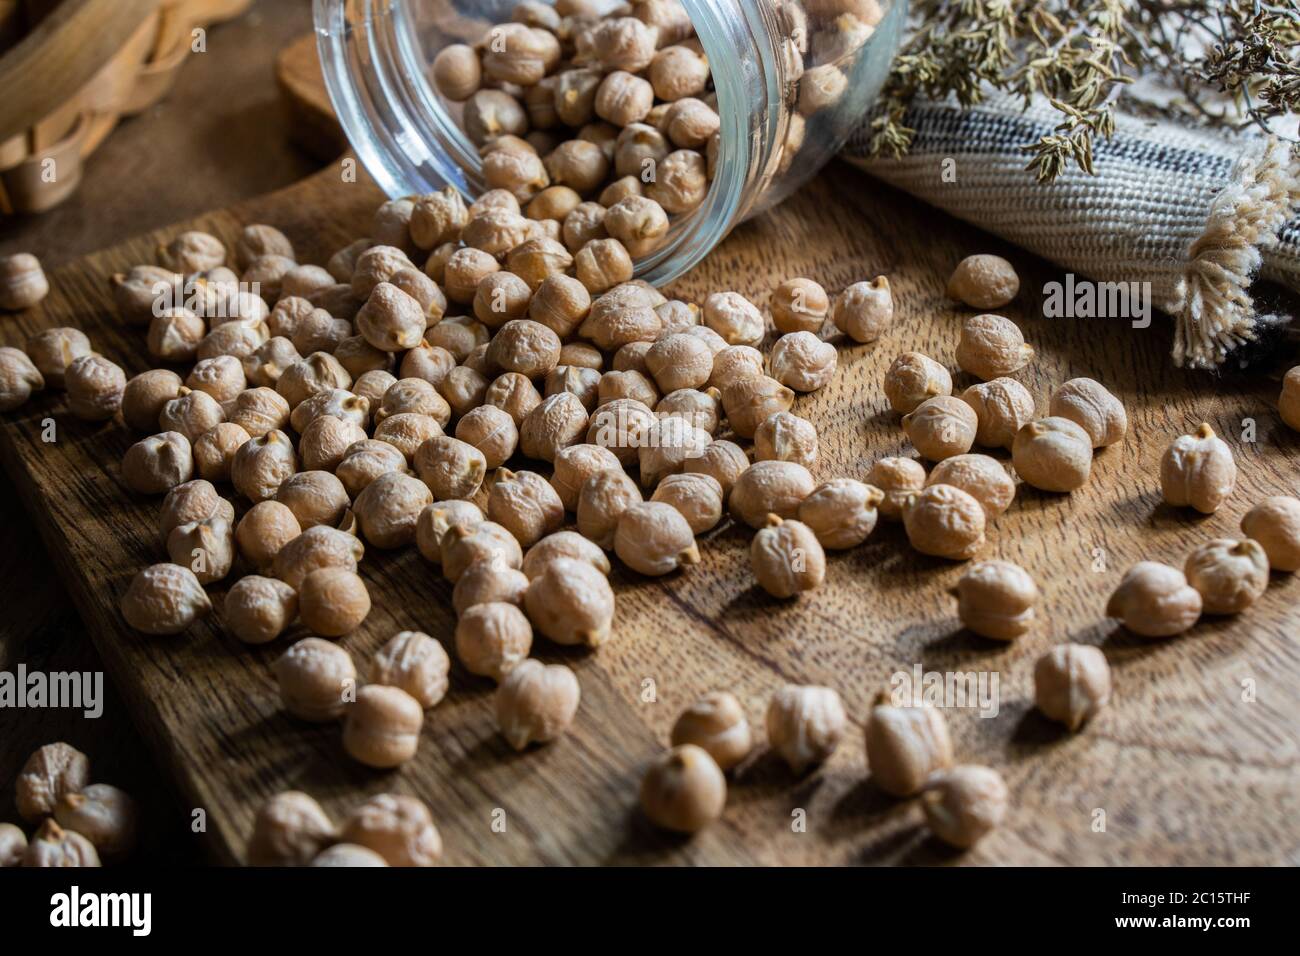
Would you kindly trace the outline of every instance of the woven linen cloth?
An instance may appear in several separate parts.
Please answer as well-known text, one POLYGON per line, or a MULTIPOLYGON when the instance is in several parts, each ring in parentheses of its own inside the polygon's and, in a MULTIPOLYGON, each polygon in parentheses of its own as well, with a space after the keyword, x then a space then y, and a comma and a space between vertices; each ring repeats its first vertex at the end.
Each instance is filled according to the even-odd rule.
POLYGON ((1054 131, 1061 118, 1045 101, 1034 101, 1027 110, 1020 99, 992 93, 983 104, 962 109, 954 102, 919 102, 908 110, 903 122, 917 132, 910 152, 901 157, 869 157, 870 116, 849 141, 842 156, 884 181, 1084 277, 1103 282, 1148 282, 1153 305, 1174 317, 1177 329, 1171 355, 1177 365, 1211 369, 1283 318, 1258 311, 1248 289, 1258 275, 1300 292, 1300 163, 1289 145, 1259 134, 1228 138, 1168 121, 1118 115, 1114 136, 1094 142, 1094 176, 1072 167, 1051 184, 1040 184, 1025 167, 1028 157, 1020 147, 1054 131))

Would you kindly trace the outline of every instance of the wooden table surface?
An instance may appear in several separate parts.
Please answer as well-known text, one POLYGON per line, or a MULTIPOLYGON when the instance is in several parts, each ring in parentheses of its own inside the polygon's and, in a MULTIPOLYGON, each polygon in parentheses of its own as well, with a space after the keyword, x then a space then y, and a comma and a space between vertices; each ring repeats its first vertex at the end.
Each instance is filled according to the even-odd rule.
MULTIPOLYGON (((226 636, 214 617, 180 638, 147 638, 127 630, 115 607, 136 568, 162 559, 154 528, 158 502, 126 493, 117 466, 131 439, 120 425, 85 425, 68 416, 61 395, 44 395, 7 419, 0 452, 121 695, 162 770, 180 784, 180 813, 201 806, 209 817, 205 845, 222 860, 239 860, 257 803, 284 787, 305 788, 340 816, 364 794, 393 790, 415 794, 431 804, 453 863, 910 863, 1139 864, 1300 862, 1300 657, 1296 651, 1300 581, 1277 575, 1259 604, 1236 619, 1207 619, 1182 638, 1154 643, 1133 638, 1102 616, 1106 597, 1128 564, 1149 557, 1176 563, 1207 537, 1232 535, 1242 512, 1262 495, 1297 491, 1300 438, 1281 425, 1271 404, 1277 385, 1265 375, 1216 379, 1170 368, 1167 322, 1141 332, 1117 325, 1042 319, 1040 290, 1054 275, 1048 267, 838 166, 771 215, 744 226, 672 292, 693 299, 727 287, 759 298, 789 274, 813 275, 833 291, 878 272, 891 276, 899 310, 894 329, 874 346, 840 346, 840 369, 830 387, 795 404, 821 434, 819 477, 862 476, 876 456, 910 452, 878 386, 894 354, 916 348, 952 366, 959 314, 941 294, 951 265, 970 251, 1001 251, 1021 268, 1023 294, 1008 312, 1040 353, 1021 377, 1044 409, 1051 385, 1080 374, 1100 378, 1127 403, 1133 428, 1129 440, 1098 455, 1090 485, 1068 497, 1021 488, 1015 506, 994 525, 985 554, 1023 563, 1043 588, 1042 624, 1013 646, 984 641, 961 629, 946 591, 962 567, 915 554, 896 525, 884 525, 859 549, 831 557, 827 587, 795 602, 774 602, 754 586, 746 561, 748 534, 728 524, 705 536, 702 565, 660 581, 616 571, 617 636, 594 654, 537 643, 537 656, 575 667, 584 699, 573 732, 551 746, 517 756, 493 731, 490 684, 453 665, 451 694, 427 718, 419 755, 397 773, 368 772, 343 756, 336 727, 306 726, 283 715, 268 666, 286 642, 250 649, 226 636), (769 693, 787 681, 828 684, 841 692, 855 727, 826 767, 797 780, 766 752, 735 774, 722 823, 689 842, 652 831, 635 811, 637 780, 681 709, 705 690, 736 691, 759 729, 769 693), (1014 795, 1009 823, 969 854, 953 854, 925 836, 915 801, 892 801, 870 784, 858 730, 869 700, 898 672, 919 664, 926 671, 998 675, 998 715, 948 711, 960 759, 1001 769, 1014 795), (1067 639, 1102 645, 1115 671, 1115 700, 1085 731, 1070 736, 1032 711, 1032 663, 1047 645, 1067 639), (1219 514, 1204 519, 1160 504, 1156 464, 1169 439, 1207 419, 1233 444, 1242 472, 1237 493, 1219 514), (53 415, 62 435, 54 446, 39 441, 40 422, 53 415), (1245 419, 1256 422, 1255 442, 1240 441, 1245 419)), ((229 240, 246 222, 267 221, 284 228, 310 262, 364 232, 377 195, 368 183, 345 185, 329 170, 301 185, 138 238, 58 269, 49 301, 0 329, 7 345, 48 324, 79 324, 100 349, 134 372, 146 367, 140 334, 115 322, 102 276, 145 259, 158 241, 184 228, 206 228, 229 240)), ((363 627, 342 641, 360 664, 397 629, 418 628, 450 641, 449 587, 414 553, 370 550, 362 568, 376 605, 363 627)))

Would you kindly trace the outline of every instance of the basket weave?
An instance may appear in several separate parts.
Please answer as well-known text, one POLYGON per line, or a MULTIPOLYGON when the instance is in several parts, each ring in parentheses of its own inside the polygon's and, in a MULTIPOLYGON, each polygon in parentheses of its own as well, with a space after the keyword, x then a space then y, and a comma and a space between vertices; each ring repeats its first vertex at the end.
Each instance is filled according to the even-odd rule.
MULTIPOLYGON (((160 0, 155 10, 130 32, 127 42, 54 112, 32 117, 27 129, 0 142, 0 214, 27 214, 47 211, 67 199, 76 189, 82 177, 83 163, 123 117, 134 115, 159 102, 169 91, 180 67, 191 50, 193 30, 232 18, 246 11, 253 0, 160 0), (51 183, 44 174, 51 159, 58 174, 51 183)), ((25 29, 30 29, 57 4, 57 0, 0 0, 0 52, 22 40, 25 29)))

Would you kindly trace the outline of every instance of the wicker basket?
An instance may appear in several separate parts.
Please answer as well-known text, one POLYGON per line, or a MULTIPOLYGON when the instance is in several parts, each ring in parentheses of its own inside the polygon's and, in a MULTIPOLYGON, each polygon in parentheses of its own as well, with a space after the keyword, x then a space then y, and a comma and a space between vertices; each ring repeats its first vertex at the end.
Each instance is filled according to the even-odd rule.
POLYGON ((143 111, 166 95, 191 47, 194 29, 235 17, 249 8, 253 0, 0 0, 0 88, 6 91, 0 99, 0 214, 37 213, 56 206, 74 192, 81 180, 83 163, 122 117, 143 111))

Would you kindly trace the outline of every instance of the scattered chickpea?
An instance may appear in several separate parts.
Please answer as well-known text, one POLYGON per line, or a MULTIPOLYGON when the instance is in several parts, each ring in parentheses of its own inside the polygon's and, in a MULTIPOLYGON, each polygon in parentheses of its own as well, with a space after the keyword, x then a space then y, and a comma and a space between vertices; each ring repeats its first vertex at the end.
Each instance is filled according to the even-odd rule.
POLYGON ((310 722, 331 722, 343 715, 350 692, 356 685, 356 671, 350 655, 343 647, 321 638, 310 637, 295 643, 273 664, 273 671, 278 683, 284 708, 293 716, 310 722))
POLYGON ((168 534, 166 544, 169 556, 174 563, 189 568, 201 584, 206 585, 222 580, 228 575, 233 564, 235 549, 232 522, 224 517, 213 516, 177 526, 168 534))
POLYGON ((614 537, 614 550, 618 557, 633 570, 649 576, 663 576, 682 566, 699 564, 700 554, 689 525, 684 517, 672 506, 661 502, 642 502, 630 505, 619 517, 614 537))
POLYGON ((976 499, 983 507, 989 524, 1008 509, 1015 495, 1015 482, 1001 462, 989 456, 977 454, 963 454, 946 459, 935 466, 926 480, 926 484, 945 484, 961 489, 976 499))
POLYGON ((514 604, 500 601, 478 604, 466 608, 461 615, 455 631, 456 653, 462 664, 472 673, 500 682, 511 669, 527 658, 532 646, 532 627, 522 610, 514 604))
POLYGON ((1002 823, 1007 813, 1009 798, 1007 787, 1001 776, 991 768, 975 765, 960 765, 941 771, 928 783, 922 797, 922 805, 929 828, 941 840, 957 848, 968 849, 1002 823))
POLYGON ((299 612, 303 624, 313 632, 328 637, 340 637, 358 628, 369 612, 372 605, 364 582, 354 571, 340 567, 329 567, 312 571, 304 577, 298 590, 299 612))
POLYGON ((519 567, 522 562, 522 552, 518 541, 512 533, 497 523, 484 520, 476 523, 462 524, 451 524, 444 533, 441 540, 441 563, 444 574, 450 582, 457 582, 466 569, 476 561, 498 560, 510 567, 519 567))
POLYGON ((884 381, 884 391, 894 411, 905 415, 912 412, 926 400, 939 396, 950 396, 952 391, 952 378, 947 369, 936 361, 918 352, 907 352, 897 357, 886 373, 884 381))
POLYGON ((920 462, 910 458, 890 458, 878 458, 867 474, 867 484, 882 491, 885 495, 876 506, 882 517, 894 521, 900 520, 909 494, 925 487, 925 468, 920 462))
POLYGON ((20 311, 34 307, 48 295, 50 286, 40 262, 35 256, 28 253, 18 253, 0 257, 0 309, 8 311, 20 311))
POLYGON ((1092 440, 1082 428, 1067 418, 1049 417, 1025 424, 1017 433, 1012 445, 1012 461, 1017 474, 1030 485, 1045 491, 1067 493, 1082 487, 1089 479, 1092 462, 1092 440))
POLYGON ((1035 704, 1046 717, 1065 725, 1072 733, 1095 716, 1109 701, 1112 691, 1111 671, 1103 652, 1097 647, 1066 642, 1053 647, 1039 658, 1034 668, 1035 704))
POLYGON ((576 532, 566 530, 550 534, 529 549, 522 562, 522 571, 528 581, 542 575, 553 561, 561 558, 570 559, 589 564, 606 577, 612 570, 608 558, 601 548, 576 532))
POLYGON ((413 797, 391 794, 380 794, 370 798, 352 810, 342 825, 340 836, 343 841, 363 847, 380 855, 391 867, 425 867, 434 865, 443 853, 442 840, 427 806, 413 797))
POLYGON ((282 482, 297 471, 297 463, 292 442, 286 433, 277 429, 257 438, 252 438, 239 447, 231 463, 231 479, 235 489, 255 504, 273 498, 282 482))
POLYGON ((186 567, 173 564, 157 564, 144 569, 135 575, 121 601, 122 614, 128 624, 136 630, 152 635, 171 635, 183 632, 198 619, 207 615, 212 609, 211 601, 193 572, 186 567))
POLYGON ((28 844, 26 836, 20 828, 10 823, 0 823, 0 868, 8 868, 21 866, 28 844))
POLYGON ((631 507, 642 502, 642 495, 635 481, 622 471, 611 469, 599 473, 589 478, 580 490, 576 515, 578 529, 581 534, 604 549, 612 549, 615 543, 617 527, 623 514, 631 507))
POLYGON ((1263 500, 1248 511, 1241 521, 1241 531, 1263 547, 1272 570, 1291 573, 1300 569, 1300 499, 1287 496, 1273 496, 1263 500))
POLYGON ((820 484, 798 505, 797 519, 813 531, 822 547, 839 550, 855 547, 865 541, 877 524, 879 507, 884 500, 884 492, 873 486, 848 478, 838 478, 820 484))
POLYGON ((92 353, 90 341, 79 329, 61 327, 44 330, 29 338, 26 347, 26 353, 48 386, 55 388, 63 388, 65 369, 75 359, 92 353))
POLYGON ((97 354, 90 354, 77 357, 66 367, 64 384, 68 395, 69 407, 74 416, 86 421, 102 421, 113 417, 120 407, 126 383, 125 373, 119 366, 97 354))
POLYGON ((750 753, 754 747, 753 735, 742 705, 733 694, 723 691, 709 693, 694 703, 679 716, 672 729, 671 742, 674 748, 691 745, 706 751, 724 773, 740 764, 750 753))
POLYGON ((561 392, 544 399, 527 414, 519 428, 519 448, 527 457, 553 462, 560 450, 581 441, 588 427, 589 416, 580 399, 571 393, 561 392))
POLYGON ((414 463, 417 474, 428 487, 434 500, 463 499, 472 498, 480 487, 487 472, 486 460, 480 451, 466 442, 444 436, 436 436, 425 441, 417 450, 414 463))
POLYGON ((976 412, 977 420, 976 443, 985 447, 1010 449, 1019 430, 1034 418, 1035 403, 1033 397, 1023 385, 1013 378, 1000 377, 968 387, 960 397, 976 412))
POLYGON ((695 457, 686 459, 683 464, 683 471, 687 474, 697 474, 713 478, 720 486, 724 502, 728 499, 737 480, 750 466, 750 462, 745 452, 738 444, 725 440, 714 440, 695 457))
POLYGON ((54 813, 59 802, 65 795, 82 791, 89 782, 89 762, 85 754, 63 741, 45 745, 32 753, 20 771, 15 782, 15 804, 20 816, 26 821, 34 823, 54 813))
POLYGON ((708 191, 709 183, 706 158, 692 149, 679 149, 666 156, 658 165, 655 179, 645 187, 645 195, 658 203, 669 214, 683 214, 690 213, 702 204, 708 191))
POLYGON ((1236 614, 1247 608, 1264 593, 1268 585, 1270 565, 1265 549, 1258 541, 1247 538, 1242 540, 1214 539, 1195 549, 1186 560, 1184 571, 1189 584, 1201 595, 1204 612, 1214 614, 1236 614))
POLYGON ((559 644, 598 647, 610 638, 615 609, 615 598, 605 573, 593 561, 557 556, 549 560, 530 582, 524 598, 524 604, 532 621, 544 635, 559 644))
POLYGON ((948 297, 976 309, 995 309, 1006 305, 1014 299, 1019 291, 1020 281, 1012 264, 1002 257, 988 254, 971 255, 961 261, 948 281, 947 290, 948 297))
POLYGON ((1278 400, 1278 406, 1279 414, 1285 424, 1293 430, 1300 431, 1300 365, 1292 368, 1284 375, 1281 389, 1278 400))
POLYGON ((696 833, 722 816, 726 801, 726 781, 722 770, 707 750, 693 744, 687 743, 674 747, 658 758, 647 770, 641 786, 640 798, 643 811, 651 822, 660 827, 682 833, 696 833))
POLYGON ((324 568, 340 568, 354 572, 364 553, 364 548, 360 540, 353 534, 321 525, 304 531, 280 547, 272 563, 274 576, 300 591, 304 578, 314 571, 324 568))
POLYGON ((963 623, 974 632, 990 639, 1009 641, 1027 633, 1035 621, 1038 590, 1032 578, 1022 567, 1006 561, 991 560, 974 563, 963 573, 954 590, 958 598, 958 614, 963 623))
POLYGON ((777 340, 770 354, 769 361, 772 377, 782 384, 798 392, 814 392, 830 383, 837 365, 837 352, 833 345, 823 341, 814 333, 807 331, 792 331, 777 340))
POLYGON ((436 502, 425 507, 417 518, 416 545, 423 557, 435 564, 442 564, 442 536, 454 525, 461 525, 471 529, 482 523, 484 517, 477 505, 469 501, 454 500, 443 502, 436 502))
POLYGON ((1165 502, 1176 507, 1190 506, 1204 514, 1214 513, 1232 493, 1236 485, 1237 468, 1231 449, 1214 431, 1208 423, 1202 423, 1194 433, 1176 438, 1165 452, 1161 462, 1161 484, 1165 502))
POLYGON ((815 467, 818 456, 818 439, 816 429, 811 423, 788 412, 783 411, 771 415, 760 424, 754 434, 754 452, 756 461, 777 460, 795 462, 807 468, 815 467))
POLYGON ((1034 356, 1034 349, 1025 343, 1020 328, 1004 317, 992 314, 982 314, 965 318, 962 323, 961 334, 956 353, 957 362, 961 369, 985 381, 1004 376, 1008 376, 1025 367, 1034 356))
POLYGON ((984 508, 979 501, 966 492, 949 485, 933 484, 908 495, 903 506, 903 522, 910 544, 923 554, 955 560, 967 560, 979 552, 985 544, 986 517, 984 508))
POLYGON ((788 684, 773 693, 766 714, 766 725, 769 745, 788 765, 795 774, 802 775, 812 766, 827 761, 841 742, 846 726, 846 717, 840 695, 828 687, 788 684))
POLYGON ((760 425, 777 412, 789 412, 794 402, 794 392, 774 379, 762 376, 737 380, 721 387, 722 403, 732 429, 742 438, 753 438, 760 425))
POLYGON ((289 585, 273 578, 249 575, 237 580, 227 593, 223 608, 223 618, 227 631, 246 644, 264 644, 273 641, 286 630, 297 614, 297 594, 289 585))
POLYGON ((127 857, 135 846, 138 814, 135 801, 122 790, 107 784, 91 784, 78 792, 62 794, 54 809, 54 818, 65 830, 77 833, 86 838, 95 848, 101 859, 112 861, 127 857))
POLYGON ((353 503, 353 510, 357 517, 362 534, 369 543, 382 549, 398 548, 414 540, 417 520, 422 510, 434 500, 428 485, 413 476, 394 471, 381 474, 368 484, 353 503))
POLYGON ((240 553, 255 568, 269 568, 282 547, 302 534, 302 528, 292 511, 285 505, 274 500, 266 500, 255 505, 238 521, 235 534, 240 553))
POLYGON ((191 479, 194 468, 192 449, 185 436, 173 431, 167 431, 142 440, 131 446, 123 458, 122 467, 122 479, 131 490, 141 494, 162 494, 191 479))
POLYGON ((927 704, 916 706, 895 706, 878 701, 872 708, 865 734, 868 763, 873 781, 888 794, 898 797, 912 796, 920 792, 932 774, 953 765, 953 748, 946 721, 941 711, 927 704))
POLYGON ((1049 415, 1065 418, 1074 422, 1087 432, 1095 449, 1120 442, 1127 432, 1128 424, 1127 414, 1121 402, 1100 383, 1088 378, 1076 378, 1066 382, 1053 392, 1049 408, 1049 415))
POLYGON ((889 281, 885 276, 879 276, 872 280, 859 282, 847 287, 836 300, 832 313, 832 321, 837 328, 857 343, 868 343, 878 340, 892 323, 894 307, 889 281))
POLYGON ((815 482, 807 468, 794 462, 773 460, 754 463, 738 476, 733 485, 729 498, 730 513, 735 518, 756 529, 766 525, 769 513, 785 519, 791 519, 796 516, 799 506, 814 490, 815 482))
POLYGON ((1130 631, 1145 637, 1170 637, 1186 631, 1199 619, 1204 603, 1199 592, 1189 584, 1181 570, 1156 562, 1143 560, 1129 569, 1110 598, 1106 610, 1107 616, 1118 618, 1130 631))
POLYGON ((376 684, 397 687, 409 694, 426 711, 441 701, 448 690, 450 661, 441 644, 423 632, 402 631, 389 640, 376 654, 371 663, 370 680, 376 684))
POLYGON ((475 562, 468 567, 456 583, 452 595, 453 608, 459 616, 473 606, 493 602, 502 602, 521 607, 530 580, 522 571, 512 568, 500 561, 487 560, 475 562))
POLYGON ((758 582, 771 596, 782 599, 793 597, 804 591, 814 590, 824 582, 826 567, 824 550, 810 527, 798 521, 782 519, 775 515, 769 515, 767 526, 759 530, 753 540, 751 548, 751 565, 758 582))
POLYGON ((822 329, 830 309, 829 299, 825 290, 819 283, 807 278, 792 278, 784 282, 772 292, 770 307, 776 330, 784 335, 803 332, 815 335, 822 329))
POLYGON ((514 666, 501 682, 496 692, 495 707, 499 730, 513 748, 522 751, 531 743, 545 743, 560 737, 573 721, 580 702, 580 688, 577 678, 569 668, 563 665, 546 665, 533 659, 527 659, 514 666))
POLYGON ((506 528, 517 538, 523 547, 528 547, 546 535, 558 530, 563 521, 564 506, 557 492, 542 476, 530 471, 512 472, 504 468, 499 469, 488 495, 487 515, 489 519, 506 528))
POLYGON ((270 797, 259 809, 255 817, 253 832, 246 849, 247 861, 254 866, 305 866, 328 846, 337 840, 338 834, 337 828, 317 801, 300 791, 285 791, 270 797))
POLYGON ((26 849, 21 865, 26 868, 67 867, 98 867, 102 864, 92 843, 79 833, 64 830, 54 819, 46 819, 32 838, 26 849))
POLYGON ((909 439, 923 457, 938 462, 951 457, 967 453, 974 444, 978 425, 978 418, 973 408, 965 402, 949 395, 940 395, 923 401, 911 412, 903 416, 902 425, 909 439))
POLYGON ((358 689, 354 702, 346 706, 343 730, 343 746, 348 755, 367 766, 379 769, 393 768, 411 759, 417 751, 424 712, 417 700, 398 687, 372 684, 358 689))
POLYGON ((160 530, 164 538, 175 528, 181 525, 211 517, 218 517, 233 523, 235 515, 233 505, 218 494, 217 490, 208 480, 196 479, 176 486, 164 497, 159 520, 160 530))
POLYGON ((721 484, 712 476, 702 473, 680 473, 665 476, 658 484, 650 500, 671 505, 684 517, 695 535, 703 534, 717 526, 724 512, 724 494, 721 484))

